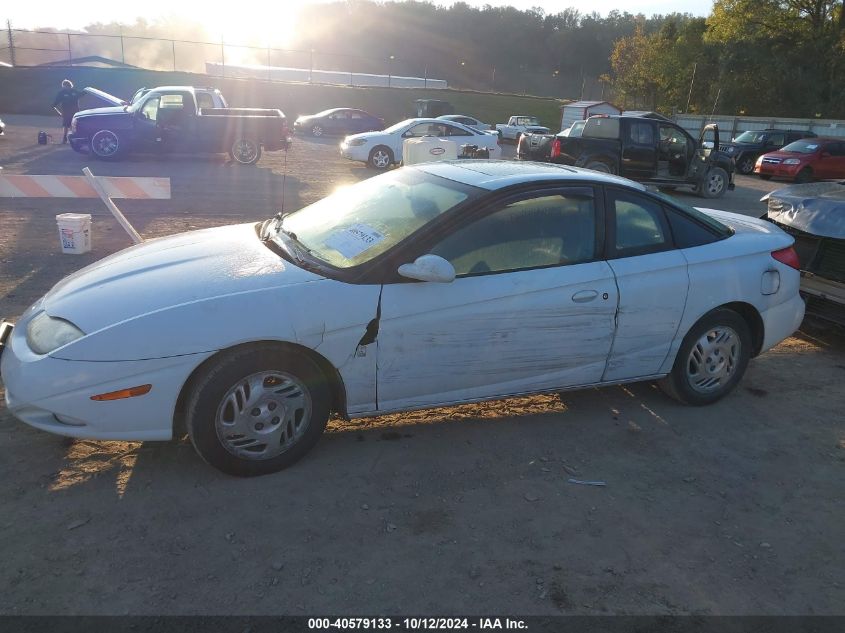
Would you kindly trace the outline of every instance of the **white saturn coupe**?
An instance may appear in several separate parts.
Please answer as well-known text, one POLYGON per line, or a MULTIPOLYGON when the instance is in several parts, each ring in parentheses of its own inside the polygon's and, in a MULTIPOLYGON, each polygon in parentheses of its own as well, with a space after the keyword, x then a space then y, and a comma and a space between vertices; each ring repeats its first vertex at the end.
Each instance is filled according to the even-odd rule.
POLYGON ((432 136, 443 138, 456 142, 459 146, 467 144, 489 149, 489 158, 496 159, 501 157, 498 135, 489 133, 454 121, 425 118, 414 118, 400 122, 381 131, 369 132, 347 136, 340 145, 341 155, 347 159, 363 162, 373 169, 386 169, 394 164, 399 164, 403 157, 403 143, 404 139, 432 136))
POLYGON ((199 454, 214 467, 239 476, 269 473, 293 464, 315 445, 332 413, 349 418, 590 386, 656 379, 671 397, 692 405, 709 405, 729 393, 741 378, 750 359, 778 343, 798 328, 804 313, 794 239, 769 222, 724 212, 695 210, 620 177, 549 164, 461 160, 403 168, 360 182, 298 211, 261 222, 195 231, 150 241, 119 252, 64 279, 24 313, 7 338, 0 367, 10 413, 34 427, 68 436, 97 439, 164 440, 187 433, 199 454))

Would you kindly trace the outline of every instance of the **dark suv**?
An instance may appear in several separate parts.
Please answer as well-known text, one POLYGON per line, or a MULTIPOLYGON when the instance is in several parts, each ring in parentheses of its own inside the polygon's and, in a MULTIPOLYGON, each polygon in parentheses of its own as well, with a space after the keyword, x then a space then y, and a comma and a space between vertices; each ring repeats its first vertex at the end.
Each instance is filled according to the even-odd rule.
POLYGON ((741 133, 729 143, 723 143, 721 149, 736 162, 737 171, 742 174, 752 174, 757 159, 760 155, 777 150, 797 140, 816 137, 815 133, 803 130, 785 130, 770 128, 762 130, 751 130, 741 133))

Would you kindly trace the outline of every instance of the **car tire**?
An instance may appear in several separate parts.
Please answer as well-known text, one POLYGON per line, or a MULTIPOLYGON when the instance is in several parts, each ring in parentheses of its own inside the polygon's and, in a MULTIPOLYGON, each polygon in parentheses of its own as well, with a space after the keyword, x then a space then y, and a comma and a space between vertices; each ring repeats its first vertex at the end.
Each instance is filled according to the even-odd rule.
POLYGON ((384 145, 380 145, 373 148, 369 154, 367 163, 368 167, 379 170, 384 170, 390 167, 395 162, 393 153, 391 149, 384 145))
POLYGON ((259 347, 251 344, 211 360, 189 387, 185 420, 188 435, 196 451, 206 462, 225 473, 237 476, 257 476, 279 471, 297 462, 316 444, 324 430, 330 414, 331 395, 325 376, 311 359, 299 352, 278 346, 259 347))
POLYGON ((755 157, 750 155, 743 155, 740 159, 736 161, 737 170, 740 174, 747 175, 753 172, 756 161, 755 157))
POLYGON ((230 146, 229 153, 230 158, 235 162, 242 165, 252 165, 258 162, 262 154, 261 146, 257 139, 249 136, 239 136, 235 138, 230 146))
POLYGON ((763 180, 768 181, 772 179, 772 175, 768 174, 759 174, 759 177, 763 180))
POLYGON ((662 391, 674 399, 685 404, 696 406, 708 405, 722 398, 733 390, 744 374, 751 354, 751 335, 749 327, 744 318, 734 311, 726 308, 719 308, 705 315, 693 326, 684 338, 678 351, 671 373, 657 382, 662 391))
POLYGON ((593 161, 585 165, 585 168, 591 170, 596 171, 601 173, 612 174, 614 173, 612 167, 606 163, 602 161, 593 161))
POLYGON ((706 198, 718 198, 723 196, 728 187, 729 180, 727 172, 723 169, 719 167, 713 167, 708 172, 703 183, 696 188, 696 193, 706 198))
POLYGON ((314 137, 319 137, 323 136, 324 132, 324 131, 321 125, 313 125, 311 129, 311 135, 314 137))
POLYGON ((111 160, 115 160, 124 154, 125 149, 122 145, 123 141, 117 131, 103 129, 96 132, 91 138, 89 142, 89 148, 93 157, 97 159, 106 161, 111 160))
POLYGON ((794 182, 799 184, 803 183, 807 183, 813 180, 813 173, 811 168, 807 166, 800 170, 795 177, 794 182))

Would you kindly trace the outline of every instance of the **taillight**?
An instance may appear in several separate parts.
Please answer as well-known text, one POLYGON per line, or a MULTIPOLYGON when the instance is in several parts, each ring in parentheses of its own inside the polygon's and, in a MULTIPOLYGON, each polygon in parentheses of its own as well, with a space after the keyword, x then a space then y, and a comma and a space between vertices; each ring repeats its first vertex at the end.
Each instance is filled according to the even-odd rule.
POLYGON ((800 264, 798 256, 796 252, 792 246, 772 252, 771 255, 774 259, 797 270, 800 270, 800 264))
POLYGON ((552 159, 559 157, 561 153, 561 140, 556 137, 552 143, 550 157, 552 159))

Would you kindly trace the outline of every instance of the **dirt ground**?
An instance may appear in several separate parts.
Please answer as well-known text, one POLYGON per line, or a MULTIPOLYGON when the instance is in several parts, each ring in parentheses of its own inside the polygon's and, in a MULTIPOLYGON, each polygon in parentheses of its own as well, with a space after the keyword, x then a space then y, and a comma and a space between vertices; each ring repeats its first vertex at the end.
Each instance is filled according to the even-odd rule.
MULTIPOLYGON (((667 399, 651 384, 580 391, 347 422, 335 419, 316 449, 297 466, 276 475, 249 480, 226 477, 199 461, 188 442, 150 443, 71 441, 31 429, 13 418, 0 406, 0 614, 456 614, 842 614, 845 603, 843 469, 845 465, 845 339, 837 333, 813 327, 753 361, 737 392, 712 407, 686 408, 667 399), (603 488, 568 483, 572 477, 607 482, 603 488)), ((225 157, 149 157, 110 164, 92 162, 60 145, 36 146, 36 131, 56 125, 50 118, 3 116, 10 129, 0 140, 0 165, 6 174, 77 174, 89 164, 97 175, 142 175, 171 177, 172 201, 118 201, 144 237, 267 217, 281 208, 294 209, 372 173, 337 156, 335 140, 298 139, 288 155, 273 152, 251 169, 231 165, 225 157)), ((130 244, 128 238, 97 200, 0 200, 0 315, 14 318, 66 274, 130 244), (83 257, 59 254, 54 215, 67 211, 92 212, 94 252, 83 257)), ((739 176, 737 189, 710 206, 760 215, 759 196, 777 185, 739 176)), ((702 200, 678 193, 688 204, 702 200)))

